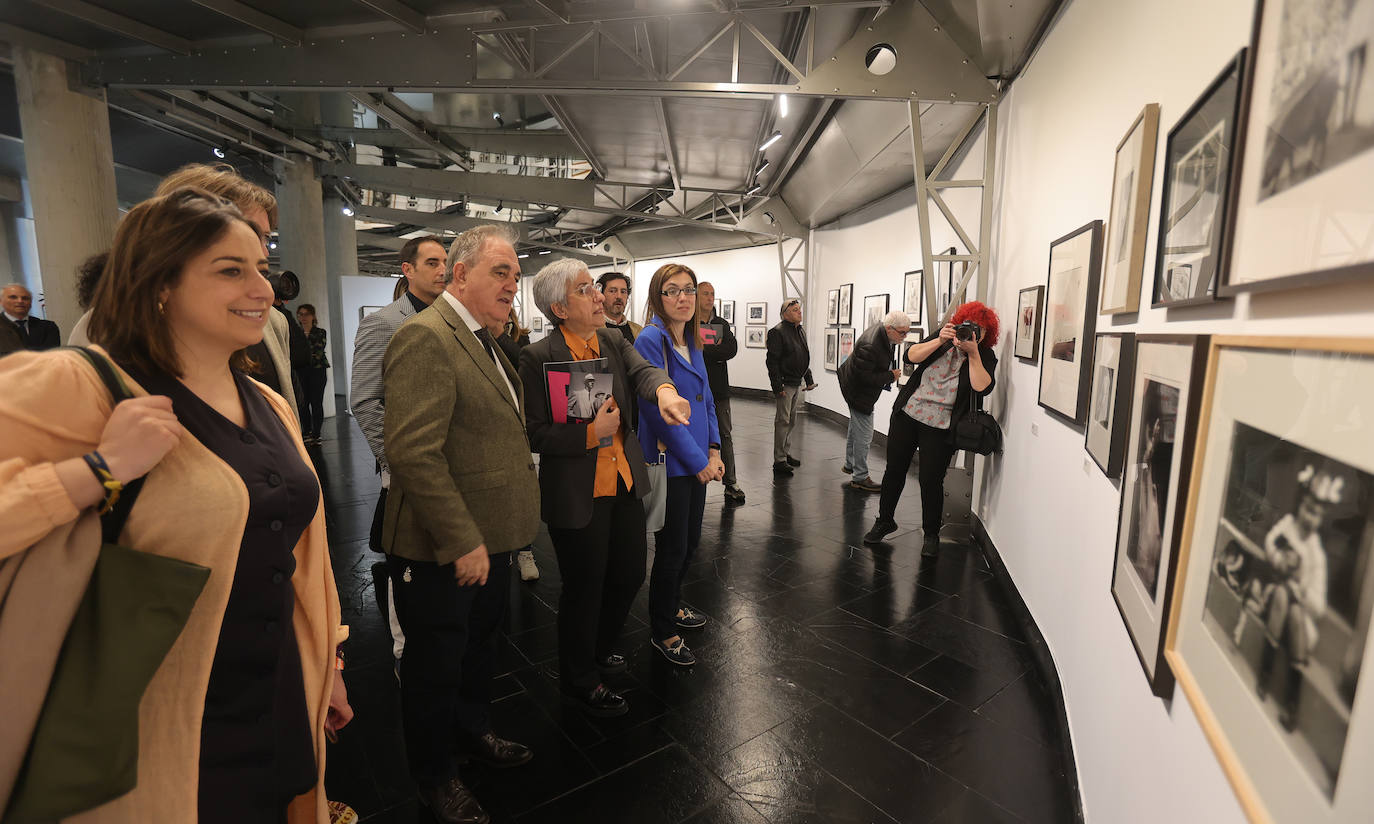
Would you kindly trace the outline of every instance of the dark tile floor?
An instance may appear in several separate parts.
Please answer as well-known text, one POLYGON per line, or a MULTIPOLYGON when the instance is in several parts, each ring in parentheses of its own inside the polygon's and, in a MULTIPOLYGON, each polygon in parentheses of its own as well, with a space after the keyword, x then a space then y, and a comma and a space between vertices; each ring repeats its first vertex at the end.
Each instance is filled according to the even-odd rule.
MULTIPOLYGON (((497 733, 530 745, 537 755, 527 766, 509 771, 475 770, 464 776, 495 821, 726 824, 777 822, 1068 822, 1074 809, 1052 702, 1005 597, 977 549, 947 542, 936 559, 920 558, 919 499, 912 479, 897 516, 902 529, 876 550, 860 543, 876 512, 877 497, 842 489, 844 432, 834 424, 803 415, 795 436, 802 465, 794 477, 774 480, 771 470, 772 404, 736 398, 733 413, 740 482, 749 495, 744 506, 725 506, 719 483, 710 487, 700 552, 690 570, 682 597, 713 620, 689 639, 700 663, 692 670, 670 670, 648 646, 645 586, 627 624, 623 648, 631 667, 614 685, 629 698, 630 714, 599 722, 560 707, 557 684, 555 623, 559 573, 545 532, 535 544, 542 577, 533 584, 514 583, 507 638, 503 639, 494 712, 497 733)), ((346 621, 352 626, 347 683, 357 718, 331 749, 327 780, 330 797, 350 803, 368 824, 428 822, 406 772, 388 635, 375 602, 370 566, 380 558, 365 545, 378 487, 370 453, 351 418, 339 417, 314 453, 325 489, 332 554, 346 621)), ((881 478, 882 460, 875 447, 871 472, 881 478)))

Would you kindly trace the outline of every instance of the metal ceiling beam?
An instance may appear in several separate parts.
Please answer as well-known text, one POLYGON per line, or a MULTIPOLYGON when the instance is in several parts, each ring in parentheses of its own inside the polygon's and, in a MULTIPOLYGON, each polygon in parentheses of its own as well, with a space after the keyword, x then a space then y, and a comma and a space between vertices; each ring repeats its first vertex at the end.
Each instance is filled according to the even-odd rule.
POLYGON ((186 39, 82 0, 38 0, 39 5, 70 16, 89 24, 163 49, 181 55, 191 55, 192 43, 186 39))
POLYGON ((384 166, 349 164, 329 164, 322 171, 327 174, 350 179, 359 186, 387 192, 456 200, 465 195, 479 199, 504 201, 513 207, 534 203, 581 209, 591 208, 594 204, 594 184, 589 181, 384 166))
MULTIPOLYGON (((723 19, 733 13, 734 9, 724 9, 714 0, 702 0, 695 2, 688 0, 669 0, 659 3, 640 2, 622 5, 614 9, 600 8, 573 12, 570 17, 569 24, 672 19, 709 16, 723 19)), ((801 0, 797 3, 785 2, 767 6, 754 6, 739 10, 752 14, 781 13, 794 13, 803 8, 885 8, 892 4, 893 0, 801 0)), ((472 30, 486 32, 542 29, 564 25, 546 19, 520 19, 474 25, 472 30)))
MULTIPOLYGON (((543 157, 582 157, 568 134, 561 130, 534 130, 462 129, 445 126, 435 126, 435 133, 450 137, 475 152, 543 157)), ((428 148, 399 129, 321 126, 314 129, 296 131, 297 134, 325 140, 393 148, 428 148)))
POLYGON ((572 19, 569 12, 567 0, 526 0, 527 4, 553 17, 557 22, 565 24, 570 23, 572 19))
POLYGON ((528 234, 527 226, 521 223, 487 220, 465 216, 372 206, 364 206, 355 207, 355 216, 362 219, 395 224, 409 224, 423 227, 434 232, 451 232, 459 233, 478 226, 495 224, 507 226, 523 240, 528 234))
POLYGON ((205 95, 187 91, 169 90, 164 93, 176 100, 182 101, 224 120, 290 149, 324 160, 332 160, 334 156, 312 144, 298 139, 237 109, 215 100, 210 99, 205 95))
POLYGON ((291 162, 280 150, 274 152, 271 147, 259 146, 254 140, 253 134, 190 109, 178 107, 176 101, 158 97, 138 90, 127 90, 108 102, 110 108, 127 113, 138 118, 158 125, 162 118, 171 119, 217 139, 212 144, 227 141, 239 147, 277 159, 291 162), (124 98, 135 103, 135 108, 119 105, 124 98))
POLYGON ((270 35, 278 41, 292 45, 298 45, 304 40, 304 33, 301 29, 275 17, 264 13, 238 0, 190 0, 196 4, 219 14, 270 35))
POLYGON ((355 0, 360 4, 370 8, 415 33, 424 33, 427 25, 426 17, 418 11, 396 0, 355 0))
POLYGON ((466 170, 474 168, 474 162, 466 156, 466 148, 456 140, 446 136, 393 94, 384 91, 377 93, 350 93, 350 97, 373 111, 396 129, 401 131, 423 146, 435 152, 442 158, 466 170))
POLYGON ((67 59, 81 61, 94 57, 94 51, 7 23, 0 23, 0 41, 6 42, 67 59))
POLYGON ((668 163, 671 177, 675 188, 681 188, 682 182, 676 157, 675 148, 667 121, 665 108, 662 98, 656 98, 654 108, 668 163))
POLYGON ((787 181, 809 150, 815 137, 833 115, 839 103, 836 99, 825 99, 820 102, 816 112, 798 139, 794 141, 788 154, 770 178, 766 191, 769 196, 775 195, 787 181))

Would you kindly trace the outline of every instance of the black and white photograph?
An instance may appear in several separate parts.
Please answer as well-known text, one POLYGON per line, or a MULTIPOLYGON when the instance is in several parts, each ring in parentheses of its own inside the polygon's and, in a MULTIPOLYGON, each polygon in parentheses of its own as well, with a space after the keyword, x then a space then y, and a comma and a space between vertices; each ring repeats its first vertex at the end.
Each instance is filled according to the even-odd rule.
POLYGON ((733 325, 735 321, 735 301, 731 300, 721 300, 720 315, 727 323, 733 325))
POLYGON ((827 325, 834 325, 838 323, 839 311, 839 289, 833 289, 828 292, 826 322, 827 325))
POLYGON ((536 315, 530 319, 531 321, 531 331, 535 332, 539 332, 543 331, 543 318, 536 315))
POLYGON ((765 323, 767 306, 766 302, 752 302, 746 304, 746 319, 747 323, 765 323))
POLYGON ((570 422, 584 422, 593 419, 601 405, 612 396, 612 377, 610 373, 593 373, 589 372, 578 376, 568 390, 567 401, 567 417, 570 422))
POLYGON ((828 371, 836 371, 838 367, 839 331, 836 327, 829 327, 825 329, 825 337, 824 368, 828 371))
POLYGON ((1137 116, 1116 148, 1110 217, 1105 245, 1105 258, 1101 273, 1100 310, 1104 315, 1138 312, 1144 263, 1160 111, 1158 103, 1149 103, 1137 116))
POLYGON ((1173 477, 1173 461, 1178 432, 1180 387, 1151 379, 1145 379, 1139 412, 1140 424, 1135 428, 1136 440, 1131 451, 1132 463, 1129 469, 1133 494, 1125 501, 1131 509, 1129 521, 1133 528, 1126 534, 1126 554, 1151 600, 1157 600, 1160 563, 1163 550, 1165 518, 1173 477))
POLYGON ((1019 359, 1033 363, 1039 354, 1040 320, 1044 296, 1044 286, 1038 285, 1021 290, 1018 296, 1018 304, 1014 355, 1019 359))
POLYGON ((879 295, 869 295, 864 298, 864 314, 862 328, 866 330, 876 324, 880 323, 889 310, 890 295, 885 294, 879 295))
POLYGON ((1094 376, 1085 437, 1085 448, 1103 472, 1110 478, 1120 477, 1124 453, 1126 429, 1125 415, 1129 414, 1131 382, 1135 355, 1135 335, 1131 333, 1099 333, 1094 348, 1094 376))
POLYGON ((852 325, 852 313, 853 283, 842 285, 839 289, 839 297, 837 307, 837 323, 841 325, 852 325))
POLYGON ((907 313, 913 323, 920 321, 923 316, 924 296, 924 290, 923 269, 904 273, 903 294, 903 311, 907 313))
POLYGON ((766 327, 762 326, 746 326, 745 342, 746 348, 766 348, 766 327))
POLYGON ((1100 364, 1095 368, 1092 400, 1090 407, 1090 421, 1100 427, 1106 428, 1110 425, 1111 403, 1111 398, 1115 388, 1115 380, 1116 370, 1108 365, 1100 364))
POLYGON ((1215 296, 1217 275, 1222 264, 1222 236, 1233 164, 1240 84, 1247 50, 1242 49, 1168 133, 1164 163, 1164 177, 1152 305, 1171 307, 1212 300, 1215 296))
POLYGON ((1076 425, 1085 420, 1091 381, 1092 347, 1097 315, 1098 272, 1102 264, 1102 221, 1094 221, 1051 243, 1048 280, 1045 289, 1043 332, 1039 401, 1040 405, 1067 418, 1076 425))
POLYGON ((920 343, 925 337, 924 329, 912 326, 908 331, 902 343, 897 345, 898 352, 897 356, 901 375, 898 379, 898 385, 903 385, 915 372, 917 365, 905 358, 905 352, 913 344, 920 343))
POLYGON ((1224 297, 1246 291, 1304 288, 1313 284, 1374 277, 1374 245, 1368 233, 1369 181, 1374 179, 1374 0, 1267 0, 1259 5, 1248 56, 1237 172, 1227 224, 1227 255, 1217 292, 1224 297))
POLYGON ((550 415, 555 423, 577 422, 581 423, 593 420, 600 406, 613 395, 613 377, 604 358, 581 361, 553 362, 543 364, 550 415))
POLYGON ((1205 604, 1204 625, 1229 655, 1231 663, 1253 687, 1267 717, 1281 732, 1299 760, 1330 795, 1339 773, 1366 639, 1358 630, 1362 606, 1367 617, 1374 593, 1366 593, 1374 534, 1374 477, 1341 461, 1243 423, 1235 423, 1233 446, 1205 604))

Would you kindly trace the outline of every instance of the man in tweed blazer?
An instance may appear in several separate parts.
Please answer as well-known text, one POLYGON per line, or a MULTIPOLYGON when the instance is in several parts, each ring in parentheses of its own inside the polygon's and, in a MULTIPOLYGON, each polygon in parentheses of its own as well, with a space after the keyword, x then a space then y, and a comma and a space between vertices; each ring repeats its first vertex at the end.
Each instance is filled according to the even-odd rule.
POLYGON ((400 664, 402 721, 409 766, 424 805, 444 824, 488 820, 460 778, 455 752, 497 767, 514 767, 533 757, 528 747, 495 736, 489 715, 496 638, 509 601, 511 553, 533 541, 539 526, 539 485, 526 431, 522 382, 493 339, 503 328, 518 290, 520 266, 507 228, 489 224, 465 231, 454 240, 446 262, 450 282, 431 307, 407 320, 393 336, 384 361, 384 449, 392 478, 382 535, 397 615, 407 638, 400 664))

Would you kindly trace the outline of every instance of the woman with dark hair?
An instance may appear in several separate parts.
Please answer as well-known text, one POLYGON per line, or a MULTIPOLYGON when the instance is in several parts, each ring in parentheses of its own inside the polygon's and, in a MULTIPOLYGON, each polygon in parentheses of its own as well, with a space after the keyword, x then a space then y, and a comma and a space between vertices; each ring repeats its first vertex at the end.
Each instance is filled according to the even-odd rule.
POLYGON ((122 536, 126 545, 209 568, 209 578, 176 643, 152 678, 139 705, 138 784, 132 791, 82 814, 80 820, 108 824, 174 821, 327 824, 330 812, 323 790, 325 739, 353 716, 335 663, 337 647, 346 636, 328 554, 319 484, 303 448, 293 413, 280 396, 245 376, 243 349, 261 340, 272 300, 262 239, 236 207, 201 190, 181 189, 138 205, 122 218, 93 302, 90 331, 135 397, 115 405, 93 367, 81 354, 65 350, 15 354, 0 361, 0 385, 26 387, 0 396, 0 553, 9 556, 60 530, 71 530, 71 524, 115 500, 135 479, 145 479, 122 536))
POLYGON ((899 528, 893 517, 912 461, 919 450, 918 480, 921 490, 923 529, 922 555, 932 556, 938 552, 944 493, 944 479, 954 453, 953 424, 971 411, 974 396, 985 396, 992 391, 997 360, 993 350, 999 337, 1000 323, 995 311, 978 301, 963 304, 936 335, 906 348, 903 355, 906 362, 916 364, 916 371, 897 394, 891 413, 878 517, 863 541, 874 545, 899 528))
POLYGON ((309 348, 309 365, 301 370, 304 399, 302 410, 302 428, 305 444, 317 444, 320 440, 320 432, 324 418, 323 403, 327 382, 327 371, 330 365, 327 356, 327 337, 325 329, 317 325, 316 311, 313 304, 303 303, 296 309, 296 317, 305 335, 309 348))
POLYGON ((696 629, 706 624, 706 617, 680 602, 682 578, 699 543, 704 509, 706 483, 723 478, 724 471, 715 409, 698 335, 695 273, 686 265, 671 263, 658 268, 650 282, 647 303, 649 320, 635 339, 635 348, 651 365, 666 370, 681 396, 692 402, 689 426, 674 426, 664 419, 656 402, 640 400, 638 433, 645 458, 663 453, 668 475, 664 525, 655 535, 655 556, 650 577, 649 607, 652 645, 672 664, 690 667, 696 659, 679 634, 680 629, 696 629))

